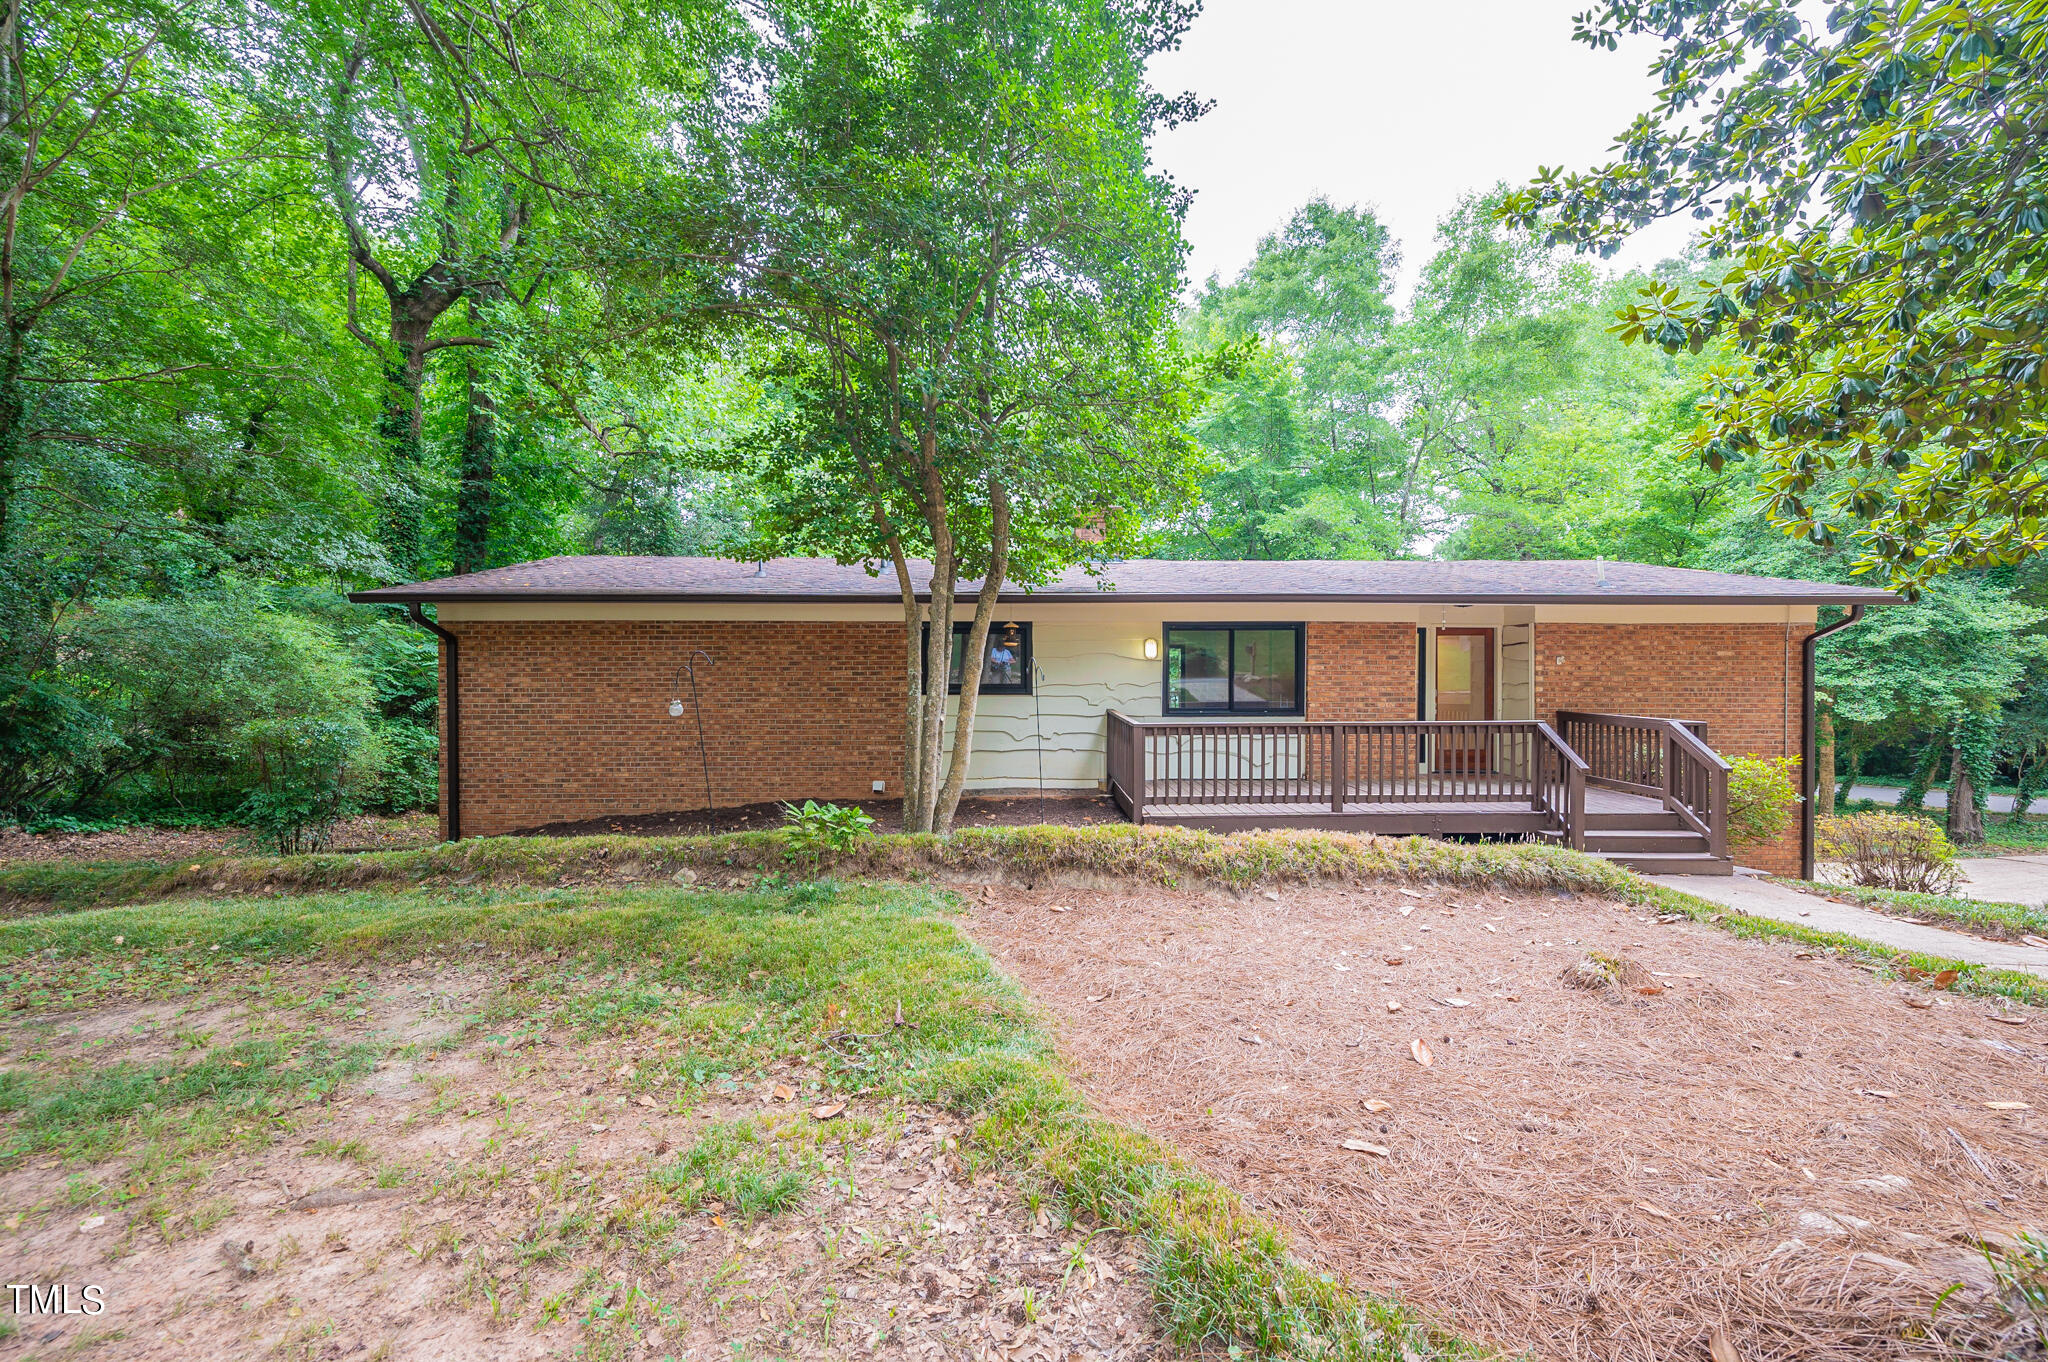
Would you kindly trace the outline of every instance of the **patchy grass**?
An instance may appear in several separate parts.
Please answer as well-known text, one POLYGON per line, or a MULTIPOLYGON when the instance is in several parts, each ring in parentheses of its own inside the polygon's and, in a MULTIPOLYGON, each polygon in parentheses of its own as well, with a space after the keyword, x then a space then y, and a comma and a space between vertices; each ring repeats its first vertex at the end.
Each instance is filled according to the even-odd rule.
POLYGON ((224 858, 173 865, 34 863, 0 868, 0 904, 21 910, 107 906, 191 894, 288 893, 441 881, 452 885, 561 883, 600 878, 610 882, 768 874, 810 881, 824 874, 908 880, 936 875, 998 876, 1027 881, 1057 875, 1113 877, 1169 886, 1207 882, 1232 887, 1339 879, 1407 879, 1520 888, 1561 888, 1626 897, 1639 896, 1640 884, 1630 873, 1600 858, 1528 843, 1455 843, 1420 837, 1398 839, 1312 831, 1274 830, 1223 835, 1177 827, 1031 825, 962 829, 949 836, 893 835, 864 838, 844 854, 804 855, 779 831, 690 838, 587 837, 565 838, 487 838, 406 851, 279 857, 224 858))
MULTIPOLYGON (((212 1165, 296 1135, 313 1152, 375 1172, 375 1182, 439 1199, 497 1202, 510 1190, 536 1198, 512 1260, 481 1250, 446 1225, 404 1230, 405 1250, 422 1263, 466 1264, 461 1305, 499 1317, 579 1321, 591 1356, 624 1350, 665 1307, 612 1281, 622 1252, 658 1254, 690 1215, 772 1220, 846 1176, 847 1153, 873 1125, 808 1116, 814 1104, 854 1099, 943 1108, 963 1119, 958 1158, 1035 1177, 1066 1220, 1088 1220, 1143 1241, 1158 1320, 1174 1343, 1306 1358, 1397 1359, 1467 1355, 1466 1349, 1397 1304, 1361 1293, 1294 1257, 1277 1228, 1155 1141, 1091 1115, 1059 1067, 1029 1005, 954 928, 949 897, 920 886, 797 881, 731 894, 675 887, 456 887, 190 899, 0 922, 0 990, 9 1004, 0 1175, 34 1157, 62 1159, 71 1193, 46 1215, 129 1207, 167 1239, 202 1233, 225 1213, 192 1193, 212 1165), (687 1149, 647 1169, 638 1190, 608 1202, 574 1166, 517 1168, 508 1158, 529 1118, 509 1088, 488 1099, 448 1089, 426 1111, 494 1123, 480 1150, 428 1166, 384 1163, 372 1137, 318 1139, 311 1126, 329 1093, 374 1065, 461 1044, 508 1074, 524 1073, 564 1042, 627 1058, 577 1118, 602 1131, 610 1103, 674 1115, 799 1070, 780 1116, 731 1116, 700 1129, 687 1149), (489 981, 484 1000, 436 1037, 407 1040, 376 1030, 374 980, 403 970, 462 971, 489 981), (154 1006, 145 1039, 163 1055, 110 1063, 81 1019, 127 1013, 154 1006), (556 1292, 523 1292, 522 1265, 578 1274, 556 1292)), ((529 870, 602 867, 625 847, 451 848, 436 874, 464 866, 467 852, 518 854, 529 870)), ((1304 864, 1335 854, 1389 855, 1391 844, 1291 850, 1275 838, 1271 864, 1304 864)), ((1451 865, 1529 865, 1519 848, 1447 848, 1451 865)))
POLYGON ((2014 903, 1987 901, 1869 887, 1780 878, 1778 882, 1796 890, 1846 900, 1895 917, 1936 920, 1960 926, 1976 934, 2000 940, 2017 941, 2026 936, 2048 937, 2048 910, 2014 903))

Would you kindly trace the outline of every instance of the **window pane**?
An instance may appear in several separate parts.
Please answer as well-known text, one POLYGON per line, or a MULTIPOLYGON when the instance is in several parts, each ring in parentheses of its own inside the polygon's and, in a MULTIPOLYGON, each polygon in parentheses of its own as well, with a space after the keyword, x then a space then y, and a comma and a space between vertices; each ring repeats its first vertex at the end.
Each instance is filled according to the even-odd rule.
POLYGON ((1240 629, 1235 632, 1235 651, 1232 684, 1233 709, 1293 709, 1298 707, 1299 690, 1296 663, 1296 632, 1291 629, 1240 629))
POLYGON ((951 657, 948 682, 950 687, 957 690, 961 684, 964 667, 964 659, 967 636, 964 631, 956 627, 952 638, 951 657))
POLYGON ((1016 642, 1005 642, 1005 630, 999 627, 992 627, 989 634, 982 683, 984 689, 995 687, 1021 688, 1026 681, 1025 652, 1021 628, 1016 642))
POLYGON ((1167 706, 1169 710, 1222 709, 1229 707, 1229 664, 1230 634, 1229 630, 1175 629, 1168 632, 1167 685, 1167 706))

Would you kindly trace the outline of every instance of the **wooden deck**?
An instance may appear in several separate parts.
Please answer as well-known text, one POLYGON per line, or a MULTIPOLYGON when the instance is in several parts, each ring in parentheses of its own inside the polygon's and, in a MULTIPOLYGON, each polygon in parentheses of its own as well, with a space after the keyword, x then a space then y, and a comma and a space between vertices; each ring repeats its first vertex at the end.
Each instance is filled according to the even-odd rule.
POLYGON ((1343 721, 1275 722, 1135 720, 1111 711, 1108 770, 1111 797, 1131 820, 1226 832, 1291 827, 1395 835, 1538 837, 1652 872, 1727 874, 1733 864, 1726 850, 1726 763, 1704 745, 1696 726, 1667 718, 1571 713, 1560 716, 1579 740, 1573 744, 1543 721, 1343 721))
MULTIPOLYGON (((1365 799, 1347 800, 1340 812, 1328 802, 1280 801, 1148 804, 1142 822, 1201 827, 1220 832, 1282 826, 1399 834, 1531 834, 1545 831, 1548 813, 1530 807, 1530 802, 1477 798, 1423 800, 1375 800, 1367 790, 1365 799)), ((1663 802, 1646 796, 1588 786, 1584 805, 1589 827, 1598 827, 1609 818, 1625 820, 1626 826, 1636 827, 1665 813, 1663 802)))

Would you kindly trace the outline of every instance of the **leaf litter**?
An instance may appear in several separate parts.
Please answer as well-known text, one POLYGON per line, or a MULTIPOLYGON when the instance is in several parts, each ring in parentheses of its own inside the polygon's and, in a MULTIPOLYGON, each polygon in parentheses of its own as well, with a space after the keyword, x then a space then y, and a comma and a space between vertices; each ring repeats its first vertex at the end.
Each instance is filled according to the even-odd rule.
POLYGON ((1997 1356, 2014 1334, 1978 1244, 1990 1226, 2039 1233, 2048 1222, 2048 1121, 2016 1105, 2048 1075, 2048 1045, 1997 1025, 1993 1002, 1958 997, 1937 1011, 1905 1009, 1925 988, 1889 982, 1814 949, 1735 935, 1593 897, 1490 891, 1461 919, 1406 889, 1367 885, 1292 888, 1283 904, 1195 889, 1090 887, 1082 915, 1055 939, 1032 926, 1034 890, 1015 889, 972 906, 972 933, 1057 1018, 1062 1050, 1099 1110, 1159 1135, 1288 1229, 1299 1251, 1368 1291, 1401 1297, 1452 1331, 1513 1354, 1639 1362, 1694 1355, 1756 1362, 1997 1356), (1375 964, 1416 974, 1437 1001, 1463 992, 1474 1005, 1435 1014, 1426 1038, 1389 1001, 1375 964), (1436 930, 1418 947, 1397 936, 1427 916, 1436 930), (1334 975, 1321 963, 1343 953, 1363 974, 1334 975), (1819 1216, 1834 1233, 1803 1228, 1801 1216, 1819 1216), (1107 986, 1114 1001, 1082 1004, 1107 986))

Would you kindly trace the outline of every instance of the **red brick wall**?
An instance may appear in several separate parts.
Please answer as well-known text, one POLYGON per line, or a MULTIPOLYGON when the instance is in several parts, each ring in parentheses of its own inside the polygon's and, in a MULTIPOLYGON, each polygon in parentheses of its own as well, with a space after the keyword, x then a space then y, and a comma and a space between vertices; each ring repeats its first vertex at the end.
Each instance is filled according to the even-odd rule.
MULTIPOLYGON (((1726 757, 1750 754, 1799 757, 1801 748, 1801 642, 1812 626, 1801 624, 1572 624, 1539 622, 1534 628, 1536 715, 1554 724, 1559 710, 1601 711, 1704 721, 1707 743, 1726 757)), ((1736 862, 1783 874, 1798 874, 1799 833, 1796 815, 1790 828, 1773 844, 1735 849, 1736 862)))
POLYGON ((687 678, 674 681, 680 663, 701 647, 713 660, 698 670, 714 796, 721 805, 795 798, 845 799, 868 797, 877 778, 899 794, 903 679, 901 624, 890 622, 804 622, 476 621, 449 624, 461 638, 463 835, 490 835, 547 822, 704 807, 704 786, 687 678), (671 719, 667 709, 677 684, 686 713, 671 719))
POLYGON ((1311 622, 1306 625, 1307 717, 1313 720, 1411 720, 1416 718, 1417 648, 1415 625, 1379 622, 1311 622))

